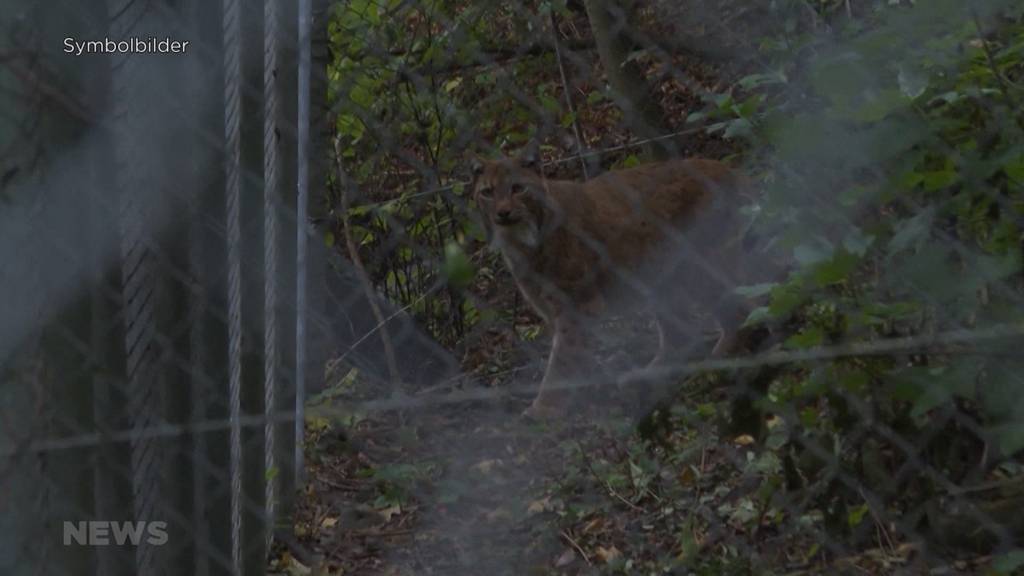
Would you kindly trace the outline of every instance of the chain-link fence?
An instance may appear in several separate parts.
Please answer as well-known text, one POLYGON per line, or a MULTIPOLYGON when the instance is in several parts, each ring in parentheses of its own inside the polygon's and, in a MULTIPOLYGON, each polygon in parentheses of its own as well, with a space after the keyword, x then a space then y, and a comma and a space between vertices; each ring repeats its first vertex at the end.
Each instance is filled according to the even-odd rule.
POLYGON ((481 574, 1012 573, 1024 564, 1020 542, 1024 431, 1021 379, 1024 149, 1024 22, 1015 3, 824 1, 548 1, 507 4, 387 0, 281 2, 112 0, 99 4, 15 2, 0 18, 3 115, 0 166, 4 296, 0 417, 0 572, 7 574, 481 574))
POLYGON ((303 357, 297 356, 297 279, 316 264, 297 267, 297 107, 298 9, 277 3, 132 2, 16 4, 4 12, 5 117, 4 292, 10 299, 4 324, 4 544, 0 571, 6 574, 262 573, 277 518, 288 524, 296 487, 296 374, 303 357))

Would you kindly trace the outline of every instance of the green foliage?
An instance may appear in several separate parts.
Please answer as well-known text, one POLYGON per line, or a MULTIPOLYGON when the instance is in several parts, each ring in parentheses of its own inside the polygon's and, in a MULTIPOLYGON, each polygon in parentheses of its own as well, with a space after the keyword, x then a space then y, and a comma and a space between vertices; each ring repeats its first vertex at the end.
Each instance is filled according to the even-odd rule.
MULTIPOLYGON (((870 344, 893 337, 923 338, 921 356, 904 351, 876 358, 843 358, 788 366, 772 386, 766 406, 787 414, 788 426, 833 435, 844 466, 867 456, 843 441, 868 418, 880 418, 909 439, 940 426, 951 410, 978 424, 980 432, 946 430, 942 438, 952 444, 977 441, 979 433, 1007 459, 1024 447, 1024 381, 1008 376, 1021 370, 1017 361, 988 353, 988 343, 971 344, 955 353, 927 343, 929 334, 1024 322, 1021 283, 1024 236, 1024 113, 1024 27, 1019 6, 1006 2, 967 3, 939 0, 910 6, 882 6, 849 20, 839 3, 818 6, 817 18, 834 26, 831 34, 817 34, 795 23, 806 17, 806 3, 777 3, 777 10, 793 9, 793 25, 774 29, 760 42, 763 70, 745 76, 723 93, 705 97, 706 107, 688 119, 749 143, 748 160, 762 175, 765 189, 755 226, 771 244, 787 253, 792 266, 784 278, 738 289, 740 295, 762 299, 745 324, 786 325, 783 349, 804 350, 835 344, 870 344), (852 415, 849 408, 860 401, 866 410, 852 415)), ((955 475, 954 452, 929 452, 929 464, 955 475)), ((805 443, 772 435, 774 449, 803 452, 805 443)), ((863 523, 865 507, 849 508, 845 522, 852 528, 863 523)))
MULTIPOLYGON (((328 96, 334 114, 333 125, 345 178, 331 177, 329 204, 338 206, 342 179, 349 188, 348 214, 356 242, 376 286, 390 299, 411 309, 422 325, 444 345, 455 346, 480 317, 465 295, 475 281, 473 260, 482 246, 483 235, 468 213, 461 167, 468 135, 517 148, 531 138, 541 117, 567 127, 577 119, 564 109, 556 82, 545 79, 531 80, 530 99, 517 95, 520 77, 535 78, 537 69, 553 69, 550 55, 524 60, 514 59, 508 67, 489 61, 506 59, 506 48, 532 36, 531 23, 512 8, 433 1, 409 3, 394 0, 363 0, 334 4, 328 26, 332 60, 328 73, 328 96)), ((565 12, 564 3, 556 2, 542 4, 540 11, 565 12)))
MULTIPOLYGON (((752 69, 723 91, 702 95, 703 106, 685 119, 714 135, 743 144, 764 195, 750 212, 755 232, 790 264, 784 273, 735 290, 738 295, 760 300, 745 325, 767 324, 784 334, 779 349, 805 355, 832 348, 851 352, 785 365, 773 378, 759 404, 770 413, 763 452, 742 451, 741 473, 765 487, 712 509, 719 522, 742 531, 774 530, 795 510, 772 499, 779 492, 805 490, 793 524, 845 534, 865 533, 877 520, 864 495, 834 478, 857 478, 891 511, 914 510, 945 488, 928 469, 958 484, 987 458, 1008 460, 1024 447, 1024 387, 1018 342, 934 343, 933 336, 1024 323, 1021 286, 1024 239, 1024 10, 1014 2, 779 0, 759 6, 773 17, 753 43, 758 48, 752 69), (901 466, 909 458, 916 458, 913 471, 901 466)), ((482 284, 496 284, 493 261, 482 254, 483 234, 466 212, 469 202, 458 168, 468 136, 515 149, 537 134, 538 125, 587 128, 587 111, 614 106, 605 92, 594 88, 578 101, 575 115, 565 109, 551 54, 497 61, 537 31, 513 9, 484 4, 361 0, 338 4, 332 14, 330 88, 343 165, 357 195, 347 210, 356 240, 378 288, 410 309, 441 342, 453 347, 484 314, 466 295, 482 284)), ((654 447, 630 445, 618 459, 583 455, 569 466, 570 485, 590 483, 613 496, 608 507, 660 506, 655 516, 678 543, 677 556, 664 562, 699 574, 750 573, 747 561, 734 550, 703 557, 694 535, 702 531, 695 517, 676 525, 671 500, 693 490, 712 499, 719 483, 696 454, 713 445, 704 433, 721 417, 721 406, 704 398, 697 406, 673 405, 666 418, 680 420, 683 439, 673 452, 650 455, 654 447), (676 471, 679 487, 666 486, 669 469, 676 471)), ((374 472, 391 501, 400 502, 425 472, 404 468, 374 472)), ((995 573, 1010 573, 1021 565, 1019 550, 997 558, 995 573)), ((588 503, 559 511, 574 522, 603 511, 588 503)), ((564 2, 541 2, 536 12, 569 16, 564 2)), ((537 339, 540 326, 516 324, 521 340, 537 339)), ((626 554, 606 563, 609 571, 624 570, 633 560, 626 554)), ((799 552, 809 564, 824 553, 817 544, 799 552)), ((615 159, 614 167, 631 167, 640 161, 627 153, 615 159)), ((449 485, 444 498, 459 500, 463 486, 449 485)), ((638 62, 650 57, 642 49, 630 56, 638 62)))
POLYGON ((993 564, 993 570, 995 574, 1012 574, 1024 565, 1024 550, 1017 549, 999 557, 993 564))
POLYGON ((442 269, 445 277, 448 283, 457 288, 465 288, 472 282, 474 275, 474 269, 463 249, 456 242, 448 242, 445 246, 445 261, 442 269))

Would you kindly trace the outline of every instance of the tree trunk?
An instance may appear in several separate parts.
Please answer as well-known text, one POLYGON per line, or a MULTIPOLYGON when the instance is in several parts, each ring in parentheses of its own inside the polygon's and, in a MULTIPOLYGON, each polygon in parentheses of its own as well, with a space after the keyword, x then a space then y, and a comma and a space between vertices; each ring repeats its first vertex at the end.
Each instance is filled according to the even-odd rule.
MULTIPOLYGON (((641 69, 634 60, 627 61, 631 50, 631 44, 627 32, 630 25, 627 6, 610 0, 586 0, 585 6, 602 66, 605 71, 613 99, 622 110, 628 127, 641 139, 648 140, 662 136, 668 133, 664 119, 664 111, 654 96, 641 69)), ((645 153, 657 159, 664 159, 678 155, 678 149, 670 139, 658 139, 644 146, 645 153)))

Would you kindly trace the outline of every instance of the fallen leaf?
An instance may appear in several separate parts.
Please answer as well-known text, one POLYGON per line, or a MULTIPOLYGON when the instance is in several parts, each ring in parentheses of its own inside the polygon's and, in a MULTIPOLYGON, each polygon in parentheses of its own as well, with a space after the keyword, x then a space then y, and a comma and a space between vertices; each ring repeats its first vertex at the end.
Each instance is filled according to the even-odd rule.
POLYGON ((509 511, 504 508, 498 508, 491 511, 486 514, 487 521, 493 521, 501 519, 507 519, 512 517, 509 511))
POLYGON ((527 511, 529 515, 533 515, 539 513, 551 510, 553 507, 550 501, 550 495, 541 499, 532 501, 528 506, 527 511))
POLYGON ((288 550, 284 550, 277 558, 272 561, 272 566, 281 568, 286 567, 290 563, 292 558, 291 554, 288 550))
POLYGON ((688 487, 693 486, 697 478, 696 473, 692 466, 686 466, 679 474, 677 478, 680 485, 684 487, 688 487))
POLYGON ((621 553, 614 545, 608 548, 598 546, 595 552, 595 556, 600 560, 606 563, 614 561, 622 556, 621 553))
POLYGON ((558 558, 555 563, 555 567, 561 568, 570 564, 576 559, 576 554, 575 550, 571 548, 567 548, 558 558))
POLYGON ((321 523, 321 528, 331 528, 335 526, 338 522, 338 517, 325 517, 321 523))
POLYGON ((400 505, 396 504, 394 505, 377 511, 383 517, 385 521, 388 521, 394 516, 401 513, 400 505))
POLYGON ((602 517, 597 517, 587 522, 582 528, 580 533, 587 534, 599 530, 604 527, 605 523, 605 519, 602 517))
POLYGON ((471 467, 471 468, 478 471, 483 474, 489 474, 495 466, 499 466, 503 463, 501 459, 490 459, 479 462, 471 467))
POLYGON ((286 571, 289 576, 307 576, 313 573, 312 572, 311 568, 304 565, 294 558, 290 558, 290 561, 286 567, 286 571))
POLYGON ((734 439, 734 443, 741 446, 746 446, 754 444, 756 440, 752 436, 748 434, 744 434, 739 436, 734 439))

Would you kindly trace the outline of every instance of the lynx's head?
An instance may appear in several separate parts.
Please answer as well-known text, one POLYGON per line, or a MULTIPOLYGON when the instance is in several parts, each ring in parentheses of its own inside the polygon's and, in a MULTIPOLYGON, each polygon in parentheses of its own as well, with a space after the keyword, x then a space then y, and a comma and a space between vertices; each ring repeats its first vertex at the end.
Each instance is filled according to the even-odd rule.
POLYGON ((516 159, 505 158, 491 161, 475 158, 471 160, 474 177, 472 187, 473 197, 481 213, 489 241, 497 242, 499 248, 510 242, 522 248, 534 248, 540 243, 540 232, 546 218, 546 195, 543 178, 537 171, 537 162, 534 155, 526 155, 516 159))

